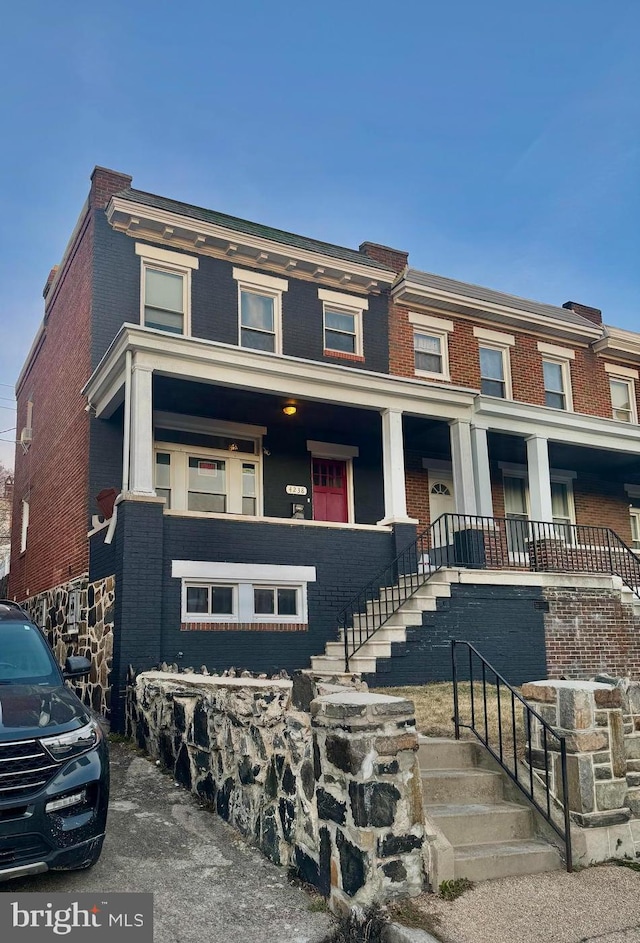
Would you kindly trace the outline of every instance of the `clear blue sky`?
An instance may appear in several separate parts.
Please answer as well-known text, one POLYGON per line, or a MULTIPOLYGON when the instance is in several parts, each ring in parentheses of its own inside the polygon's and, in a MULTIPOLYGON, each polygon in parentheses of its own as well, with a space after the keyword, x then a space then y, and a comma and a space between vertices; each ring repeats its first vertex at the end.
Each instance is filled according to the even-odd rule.
MULTIPOLYGON (((390 3, 327 0, 323 3, 114 0, 99 5, 72 0, 29 0, 3 6, 0 46, 2 84, 0 170, 0 290, 3 342, 0 346, 0 383, 13 385, 42 315, 42 288, 50 266, 59 261, 87 191, 92 166, 99 164, 133 174, 135 186, 351 247, 367 239, 409 250, 412 266, 557 304, 571 299, 603 308, 606 322, 639 330, 640 181, 640 3, 636 0, 542 0, 526 5, 507 0, 419 0, 390 3)), ((0 386, 0 439, 14 422, 10 406, 11 386, 0 386)), ((0 460, 8 460, 12 449, 0 446, 0 460)))

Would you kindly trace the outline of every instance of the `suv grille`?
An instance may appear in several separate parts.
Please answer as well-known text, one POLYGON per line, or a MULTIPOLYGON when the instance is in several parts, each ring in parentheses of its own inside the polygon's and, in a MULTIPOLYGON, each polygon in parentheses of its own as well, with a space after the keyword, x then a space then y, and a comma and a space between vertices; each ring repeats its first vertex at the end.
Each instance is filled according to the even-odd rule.
POLYGON ((45 857, 50 850, 42 837, 36 834, 26 834, 0 840, 0 868, 9 867, 30 859, 45 857))
POLYGON ((38 741, 30 740, 17 742, 0 744, 0 801, 11 799, 21 799, 40 789, 50 781, 60 768, 38 741))

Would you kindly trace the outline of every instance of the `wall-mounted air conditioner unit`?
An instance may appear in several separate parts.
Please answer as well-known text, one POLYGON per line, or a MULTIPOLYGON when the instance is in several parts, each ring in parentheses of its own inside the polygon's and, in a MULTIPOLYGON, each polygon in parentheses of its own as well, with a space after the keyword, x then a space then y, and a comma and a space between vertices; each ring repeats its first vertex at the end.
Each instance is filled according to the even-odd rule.
POLYGON ((33 437, 33 429, 30 427, 24 427, 21 432, 20 437, 20 442, 25 452, 27 451, 32 441, 33 437))

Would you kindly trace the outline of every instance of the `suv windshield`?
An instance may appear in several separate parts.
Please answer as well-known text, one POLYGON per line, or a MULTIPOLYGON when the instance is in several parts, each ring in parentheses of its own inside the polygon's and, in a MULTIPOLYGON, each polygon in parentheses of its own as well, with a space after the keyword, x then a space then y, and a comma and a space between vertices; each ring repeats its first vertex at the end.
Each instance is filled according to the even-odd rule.
POLYGON ((60 673, 47 644, 40 631, 36 626, 23 622, 0 622, 0 685, 15 684, 32 684, 57 685, 61 683, 60 673))

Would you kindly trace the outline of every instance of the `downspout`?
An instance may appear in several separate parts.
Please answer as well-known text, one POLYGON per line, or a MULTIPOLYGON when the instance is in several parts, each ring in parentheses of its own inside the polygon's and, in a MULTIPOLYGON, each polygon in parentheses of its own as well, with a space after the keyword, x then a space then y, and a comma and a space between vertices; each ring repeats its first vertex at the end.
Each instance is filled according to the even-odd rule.
POLYGON ((123 456, 122 479, 122 489, 115 501, 112 515, 104 541, 107 545, 112 542, 117 522, 118 507, 129 487, 130 461, 131 402, 131 379, 132 357, 131 351, 127 350, 125 354, 125 380, 124 403, 123 432, 123 456))

